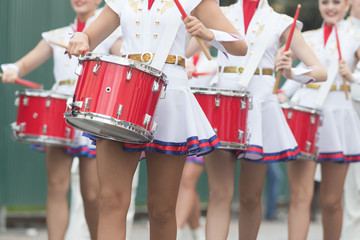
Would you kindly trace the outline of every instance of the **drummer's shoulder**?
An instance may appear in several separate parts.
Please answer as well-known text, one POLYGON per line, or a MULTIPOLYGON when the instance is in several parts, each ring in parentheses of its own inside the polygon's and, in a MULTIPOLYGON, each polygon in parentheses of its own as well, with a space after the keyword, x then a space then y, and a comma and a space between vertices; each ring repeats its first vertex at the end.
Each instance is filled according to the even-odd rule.
POLYGON ((322 29, 320 28, 316 29, 315 29, 302 32, 303 36, 306 38, 310 38, 314 36, 316 34, 322 29))

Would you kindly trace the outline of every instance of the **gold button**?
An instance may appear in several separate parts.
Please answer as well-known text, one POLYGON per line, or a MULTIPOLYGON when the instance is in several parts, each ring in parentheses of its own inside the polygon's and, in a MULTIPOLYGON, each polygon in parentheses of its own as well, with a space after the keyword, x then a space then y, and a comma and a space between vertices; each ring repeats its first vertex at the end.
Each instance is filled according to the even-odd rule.
POLYGON ((158 34, 156 33, 153 34, 154 38, 157 38, 158 34))
POLYGON ((164 2, 164 0, 161 0, 161 2, 164 2))
POLYGON ((158 8, 157 7, 157 11, 160 11, 162 9, 158 8))
POLYGON ((155 20, 155 23, 158 24, 161 22, 159 20, 155 20))
POLYGON ((254 33, 257 31, 254 29, 251 31, 254 33))
POLYGON ((136 37, 140 38, 138 37, 140 37, 140 33, 136 33, 136 37))
POLYGON ((136 24, 140 24, 140 21, 138 20, 136 20, 136 24))
POLYGON ((259 24, 261 22, 257 21, 256 24, 259 24))
POLYGON ((236 16, 235 21, 238 21, 238 18, 236 16))
POLYGON ((144 10, 142 8, 138 8, 139 12, 140 11, 144 10))
POLYGON ((253 45, 254 43, 254 41, 251 41, 250 44, 253 45))

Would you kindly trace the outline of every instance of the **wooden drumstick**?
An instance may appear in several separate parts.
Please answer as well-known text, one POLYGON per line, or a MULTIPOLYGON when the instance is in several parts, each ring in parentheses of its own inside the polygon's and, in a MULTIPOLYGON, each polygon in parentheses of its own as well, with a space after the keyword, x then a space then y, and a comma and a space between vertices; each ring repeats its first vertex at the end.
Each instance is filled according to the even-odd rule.
MULTIPOLYGON (((290 45, 293 34, 295 29, 296 23, 299 13, 301 6, 302 5, 298 4, 296 12, 294 18, 294 20, 290 29, 289 36, 288 36, 284 50, 284 52, 289 50, 290 45)), ((283 70, 281 69, 277 72, 276 81, 273 89, 273 93, 275 94, 278 88, 278 87, 283 70)))
POLYGON ((50 43, 63 48, 66 49, 69 47, 65 45, 61 43, 60 43, 50 40, 49 39, 49 43, 50 43))
MULTIPOLYGON (((208 60, 211 60, 212 59, 210 54, 208 50, 203 42, 199 37, 195 36, 195 40, 196 39, 198 43, 208 60)), ((187 16, 186 12, 185 11, 179 1, 180 0, 174 0, 174 1, 178 8, 183 18, 186 18, 187 16)))
MULTIPOLYGON (((21 85, 25 86, 29 88, 38 89, 43 89, 43 86, 37 83, 27 80, 17 78, 16 80, 15 78, 15 83, 21 85)), ((3 76, 2 72, 1 74, 0 72, 0 78, 4 77, 3 76)))
MULTIPOLYGON (((339 39, 337 28, 337 26, 335 22, 334 26, 336 38, 337 46, 339 57, 339 61, 343 60, 342 59, 340 44, 339 39)), ((348 90, 346 82, 346 79, 343 77, 342 77, 344 89, 343 88, 345 95, 347 101, 349 98, 348 94, 348 90)))

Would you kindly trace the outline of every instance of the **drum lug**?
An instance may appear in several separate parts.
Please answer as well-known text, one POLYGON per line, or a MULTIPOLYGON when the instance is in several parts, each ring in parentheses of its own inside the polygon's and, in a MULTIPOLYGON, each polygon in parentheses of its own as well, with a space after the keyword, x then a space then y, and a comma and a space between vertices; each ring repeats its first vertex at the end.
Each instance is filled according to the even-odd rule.
POLYGON ((23 104, 24 106, 28 106, 29 98, 28 97, 24 97, 23 100, 23 104))
POLYGON ((92 98, 86 98, 85 101, 84 111, 87 111, 85 110, 90 109, 92 100, 92 98))
POLYGON ((19 125, 16 125, 16 122, 15 122, 11 124, 12 130, 16 132, 24 132, 25 130, 26 123, 24 122, 19 125))
POLYGON ((93 73, 96 75, 98 75, 98 71, 101 66, 100 62, 99 64, 99 60, 97 57, 97 61, 96 64, 93 69, 93 73))
POLYGON ((156 130, 157 128, 157 123, 155 122, 153 122, 151 129, 151 133, 153 134, 156 130))
POLYGON ((315 124, 315 120, 316 120, 314 115, 311 115, 310 118, 310 122, 311 124, 315 124))
POLYGON ((249 146, 250 141, 251 137, 251 132, 250 134, 249 129, 247 129, 247 145, 249 146))
POLYGON ((72 110, 77 110, 82 108, 83 102, 81 101, 75 101, 77 102, 73 102, 71 105, 72 110))
POLYGON ((310 152, 310 150, 312 143, 308 141, 306 141, 306 147, 305 148, 306 152, 310 152))
POLYGON ((123 105, 121 104, 119 104, 118 109, 116 114, 117 116, 117 120, 118 120, 122 113, 123 107, 123 105))
POLYGON ((51 104, 51 99, 49 98, 47 98, 46 103, 46 107, 49 108, 51 104))
POLYGON ((144 119, 143 124, 145 127, 145 129, 147 129, 149 125, 151 120, 151 116, 147 114, 146 113, 144 119))
POLYGON ((287 118, 290 120, 292 118, 292 114, 293 114, 291 110, 290 109, 287 115, 287 118))
POLYGON ((215 106, 218 107, 220 106, 220 98, 218 94, 215 100, 215 106))
POLYGON ((128 70, 126 76, 126 80, 129 80, 127 81, 131 80, 132 76, 132 68, 130 68, 129 72, 128 70))
POLYGON ((46 134, 47 132, 47 125, 45 125, 47 124, 43 125, 43 134, 46 134))
POLYGON ((218 128, 213 128, 213 129, 215 133, 216 135, 218 130, 216 129, 218 128))
POLYGON ((83 69, 82 65, 82 61, 79 61, 78 65, 75 70, 75 74, 79 76, 82 74, 82 67, 83 69))
POLYGON ((15 100, 14 104, 17 108, 19 105, 19 101, 21 100, 17 97, 15 100))
POLYGON ((253 98, 251 97, 249 97, 249 99, 248 106, 249 104, 248 108, 249 110, 253 109, 253 98))
POLYGON ((67 127, 65 129, 65 137, 68 138, 69 138, 71 133, 71 129, 67 127))
POLYGON ((164 86, 161 91, 160 95, 160 99, 165 99, 166 95, 166 90, 167 86, 164 86))
POLYGON ((246 102, 243 100, 241 100, 241 109, 245 109, 246 107, 246 102))
POLYGON ((238 136, 239 141, 241 141, 243 139, 244 135, 244 131, 240 130, 238 130, 239 135, 238 136))

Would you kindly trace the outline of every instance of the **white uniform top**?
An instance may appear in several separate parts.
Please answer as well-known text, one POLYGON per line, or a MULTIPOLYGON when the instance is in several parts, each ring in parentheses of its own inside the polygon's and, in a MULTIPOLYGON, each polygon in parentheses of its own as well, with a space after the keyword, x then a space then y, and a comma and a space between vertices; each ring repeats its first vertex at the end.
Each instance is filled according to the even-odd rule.
MULTIPOLYGON (((264 75, 254 75, 251 80, 248 89, 253 98, 253 109, 248 112, 248 126, 251 136, 250 141, 250 145, 245 154, 245 159, 264 162, 271 162, 291 160, 295 159, 299 151, 295 140, 287 124, 281 109, 272 91, 275 81, 274 76, 264 75)), ((223 11, 226 17, 231 21, 242 36, 244 36, 248 46, 248 52, 245 57, 241 57, 229 55, 228 58, 220 52, 217 59, 220 66, 233 66, 244 67, 248 60, 257 49, 257 39, 262 36, 264 28, 269 21, 269 17, 276 18, 277 24, 270 36, 265 36, 268 42, 268 46, 258 65, 261 68, 274 68, 276 54, 280 44, 279 40, 282 33, 292 24, 293 19, 287 15, 279 14, 273 11, 269 15, 268 12, 272 10, 266 0, 261 0, 255 13, 251 20, 245 35, 245 31, 243 13, 243 1, 239 0, 238 2, 227 7, 223 7, 223 11)), ((234 73, 223 73, 219 72, 219 81, 213 88, 238 89, 242 88, 238 83, 240 74, 234 73)), ((301 29, 301 23, 297 24, 301 29)))
MULTIPOLYGON (((211 151, 219 146, 219 142, 211 126, 192 93, 191 93, 186 73, 184 68, 180 66, 172 64, 165 64, 162 70, 168 78, 168 82, 165 99, 159 99, 155 114, 154 121, 158 124, 154 136, 153 142, 149 144, 125 144, 125 149, 129 151, 156 151, 160 153, 182 155, 186 154, 191 155, 202 155, 211 151)), ((152 8, 148 11, 148 1, 134 0, 106 0, 106 2, 111 9, 119 15, 123 34, 121 54, 139 54, 147 52, 154 53, 159 46, 160 40, 164 34, 169 19, 175 16, 178 17, 178 9, 173 0, 155 1, 152 8)), ((169 54, 182 56, 184 58, 186 50, 189 44, 190 36, 187 31, 184 24, 180 23, 174 42, 170 50, 169 54)), ((181 4, 189 16, 191 12, 202 0, 182 0, 181 4)))
MULTIPOLYGON (((356 161, 360 161, 360 122, 358 117, 353 108, 352 101, 345 98, 344 91, 337 90, 329 92, 321 110, 323 115, 323 124, 319 128, 319 152, 318 161, 325 161, 348 162, 356 161)), ((324 27, 304 33, 304 37, 319 59, 327 69, 330 65, 331 61, 339 59, 336 40, 335 30, 332 31, 327 41, 326 46, 324 46, 324 27)), ((358 31, 346 21, 343 20, 337 23, 341 53, 342 57, 346 62, 352 71, 354 71, 356 62, 355 53, 360 46, 360 36, 358 31)), ((295 104, 311 108, 316 108, 315 101, 318 94, 318 90, 304 87, 298 90, 296 94, 296 100, 295 104)), ((295 84, 288 80, 284 86, 285 93, 289 93, 294 92, 293 88, 299 87, 295 84)), ((337 74, 333 84, 342 86, 343 82, 341 75, 337 74)), ((312 83, 321 85, 322 83, 312 83)))
MULTIPOLYGON (((74 34, 77 28, 77 19, 75 19, 74 24, 61 28, 42 33, 42 37, 49 43, 53 50, 54 68, 53 68, 55 80, 57 84, 61 81, 66 80, 77 80, 78 76, 75 74, 75 70, 78 64, 78 59, 73 56, 70 60, 67 54, 64 55, 65 49, 48 42, 51 41, 59 43, 67 46, 71 36, 74 34)), ((102 42, 93 52, 107 54, 109 54, 109 52, 114 43, 121 37, 121 33, 119 31, 115 31, 115 32, 102 42)), ((72 85, 62 85, 56 88, 55 92, 65 94, 72 95, 75 89, 76 84, 72 85)), ((100 13, 102 9, 96 11, 94 16, 89 18, 86 23, 85 28, 89 26, 96 18, 100 13)))
MULTIPOLYGON (((77 28, 77 21, 75 18, 74 24, 61 28, 42 33, 42 37, 47 41, 53 50, 54 68, 53 68, 55 80, 55 84, 53 88, 54 92, 67 95, 73 95, 76 85, 76 83, 72 85, 64 85, 58 86, 58 83, 63 80, 77 80, 78 76, 75 74, 75 70, 78 64, 78 59, 73 56, 70 60, 67 54, 64 55, 65 49, 49 42, 50 40, 67 46, 71 36, 72 36, 77 28)), ((66 152, 74 156, 80 156, 95 157, 96 153, 95 147, 88 138, 82 136, 82 131, 76 129, 74 142, 72 146, 66 148, 66 152)), ((121 37, 121 33, 117 30, 97 47, 93 52, 108 54, 114 43, 121 37)), ((103 9, 98 9, 93 17, 89 18, 86 23, 85 28, 90 25, 90 23, 94 21, 101 11, 103 9)), ((35 146, 35 149, 42 149, 38 146, 35 146)))

